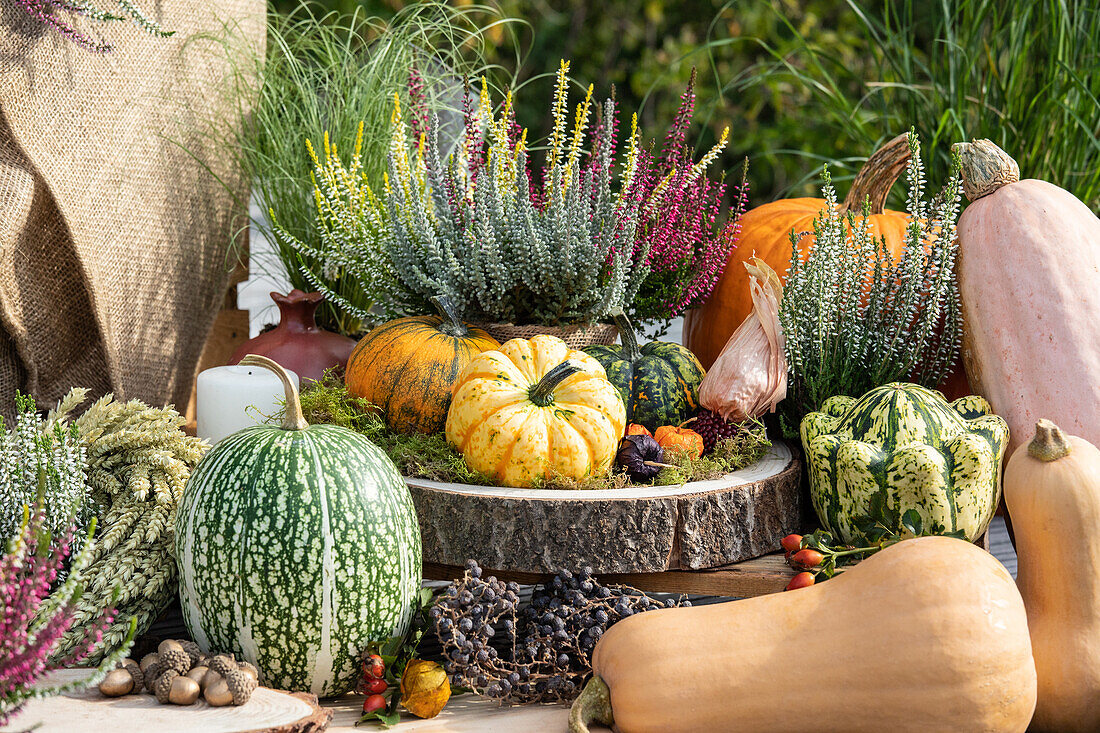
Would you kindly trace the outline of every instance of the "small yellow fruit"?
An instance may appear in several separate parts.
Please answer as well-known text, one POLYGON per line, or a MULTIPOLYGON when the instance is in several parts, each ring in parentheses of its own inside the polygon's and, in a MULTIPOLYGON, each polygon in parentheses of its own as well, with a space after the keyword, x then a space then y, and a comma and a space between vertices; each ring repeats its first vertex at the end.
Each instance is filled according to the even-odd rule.
POLYGON ((429 661, 414 659, 408 663, 400 682, 401 704, 419 718, 432 718, 438 715, 448 702, 451 692, 447 674, 439 664, 429 661))

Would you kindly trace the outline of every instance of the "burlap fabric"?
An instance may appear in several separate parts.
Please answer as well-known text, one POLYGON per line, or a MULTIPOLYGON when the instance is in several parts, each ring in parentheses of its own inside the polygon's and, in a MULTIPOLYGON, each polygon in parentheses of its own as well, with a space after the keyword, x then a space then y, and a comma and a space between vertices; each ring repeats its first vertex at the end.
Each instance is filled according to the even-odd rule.
POLYGON ((613 345, 618 337, 618 328, 613 324, 579 324, 564 326, 521 325, 494 323, 475 323, 476 326, 485 330, 500 343, 515 338, 529 338, 542 334, 555 336, 562 339, 571 349, 581 349, 588 346, 599 345, 613 345))
POLYGON ((74 385, 90 386, 95 396, 114 391, 117 397, 186 407, 198 358, 224 296, 231 267, 230 243, 245 223, 246 184, 209 125, 212 120, 234 125, 233 115, 224 110, 228 55, 196 34, 224 34, 227 25, 252 43, 263 44, 263 0, 161 0, 142 4, 174 37, 154 38, 128 23, 112 23, 104 32, 116 49, 110 54, 91 54, 7 3, 0 3, 0 413, 11 413, 15 389, 31 392, 43 404, 52 404, 74 385))

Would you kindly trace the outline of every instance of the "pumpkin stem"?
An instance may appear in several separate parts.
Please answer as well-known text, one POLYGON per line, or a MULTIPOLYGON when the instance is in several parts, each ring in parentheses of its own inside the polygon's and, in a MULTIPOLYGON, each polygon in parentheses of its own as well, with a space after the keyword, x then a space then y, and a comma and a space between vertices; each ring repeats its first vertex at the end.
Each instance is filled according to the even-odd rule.
POLYGON ((903 133, 889 141, 872 154, 858 172, 841 208, 843 212, 860 213, 865 200, 870 199, 870 215, 884 214, 887 197, 892 187, 908 164, 911 154, 907 133, 903 133))
POLYGON ((632 363, 636 361, 640 358, 641 354, 636 335, 629 319, 621 308, 616 308, 610 313, 620 333, 620 338, 622 345, 623 357, 625 361, 632 363))
POLYGON ((301 430, 310 427, 303 414, 297 390, 286 369, 270 358, 254 354, 248 354, 237 363, 242 366, 252 366, 265 368, 276 374, 284 384, 286 407, 280 427, 286 430, 301 430))
POLYGON ((454 337, 461 337, 467 335, 468 331, 467 327, 457 316, 453 304, 447 295, 436 295, 430 297, 429 300, 443 318, 439 327, 442 332, 454 337))
POLYGON ((1028 454, 1035 459, 1045 462, 1052 462, 1068 455, 1072 452, 1072 447, 1065 435, 1051 420, 1041 419, 1036 423, 1036 432, 1028 447, 1028 454))
POLYGON ((990 194, 1002 187, 1020 181, 1020 173, 1018 165, 1006 152, 988 139, 979 139, 969 143, 963 142, 952 145, 952 152, 959 155, 964 192, 970 202, 990 194))
POLYGON ((588 723, 595 722, 608 726, 614 725, 614 719, 610 696, 610 691, 607 685, 598 675, 594 674, 584 689, 574 702, 571 708, 569 718, 569 733, 589 733, 588 723))
POLYGON ((581 366, 573 361, 567 360, 550 369, 540 380, 540 381, 529 389, 528 397, 531 402, 541 407, 552 405, 554 401, 553 392, 560 384, 564 380, 573 374, 582 370, 581 366))

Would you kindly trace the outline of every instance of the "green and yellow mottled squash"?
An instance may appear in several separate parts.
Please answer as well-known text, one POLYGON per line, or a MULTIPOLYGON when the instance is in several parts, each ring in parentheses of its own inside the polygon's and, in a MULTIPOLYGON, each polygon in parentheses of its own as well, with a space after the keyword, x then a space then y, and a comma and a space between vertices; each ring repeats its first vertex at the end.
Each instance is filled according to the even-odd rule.
POLYGON ((621 311, 614 316, 621 335, 622 346, 592 346, 584 349, 604 367, 609 381, 618 389, 626 407, 628 422, 641 424, 651 431, 663 425, 679 425, 694 415, 698 407, 698 389, 705 372, 695 355, 686 347, 670 342, 653 341, 640 348, 630 320, 621 311))
POLYGON ((499 348, 499 343, 483 330, 463 323, 457 317, 448 299, 442 296, 432 299, 441 315, 408 317, 391 321, 375 328, 361 340, 349 358, 344 382, 351 396, 366 400, 380 409, 388 426, 397 433, 437 433, 443 431, 455 380, 463 368, 479 353, 499 348))
POLYGON ((339 426, 305 423, 296 391, 284 370, 269 359, 249 355, 240 363, 272 369, 283 378, 287 396, 287 414, 281 426, 259 425, 228 436, 205 455, 185 486, 175 525, 181 604, 187 628, 203 650, 229 651, 257 666, 263 685, 331 697, 348 691, 359 676, 359 654, 368 644, 405 633, 415 611, 421 580, 421 548, 418 522, 408 487, 386 454, 363 436, 339 426))
POLYGON ((801 437, 809 469, 811 499, 821 524, 848 544, 867 539, 860 529, 874 501, 879 500, 898 531, 901 517, 911 508, 919 512, 925 532, 932 534, 962 531, 971 541, 984 532, 998 504, 1001 491, 1001 462, 1010 437, 1006 422, 992 413, 990 405, 980 396, 968 396, 947 404, 941 393, 910 383, 892 383, 873 389, 858 399, 840 395, 826 400, 821 411, 808 414, 801 423, 801 437))
POLYGON ((475 357, 459 376, 446 424, 446 439, 461 452, 471 470, 490 476, 504 486, 529 487, 549 473, 575 479, 609 470, 626 425, 624 404, 597 361, 581 351, 570 350, 562 339, 541 334, 531 339, 510 339, 497 351, 488 351, 475 357))

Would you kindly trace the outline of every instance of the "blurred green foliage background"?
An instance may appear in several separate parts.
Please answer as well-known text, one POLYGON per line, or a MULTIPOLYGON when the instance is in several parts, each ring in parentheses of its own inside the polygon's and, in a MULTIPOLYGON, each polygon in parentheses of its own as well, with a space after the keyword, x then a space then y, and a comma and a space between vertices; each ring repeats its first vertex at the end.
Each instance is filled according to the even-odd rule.
MULTIPOLYGON (((697 149, 707 150, 725 125, 731 126, 731 143, 724 155, 725 170, 733 172, 744 156, 750 157, 751 206, 786 195, 815 195, 821 163, 829 161, 836 181, 848 179, 877 144, 915 125, 925 143, 931 181, 938 184, 948 169, 950 143, 968 137, 990 137, 1018 159, 1024 176, 1046 178, 1072 190, 1096 211, 1100 206, 1100 12, 1089 0, 964 0, 859 2, 855 0, 600 0, 498 0, 493 7, 520 21, 491 30, 490 59, 501 67, 499 83, 530 87, 517 97, 519 119, 538 139, 548 131, 547 104, 559 58, 572 59, 572 74, 579 83, 595 83, 597 96, 606 95, 613 84, 623 113, 640 110, 640 125, 650 138, 662 136, 694 65, 698 68, 697 149)), ((359 10, 386 18, 409 3, 404 0, 325 0, 318 5, 345 12, 359 10)), ((273 0, 273 7, 284 12, 296 7, 298 0, 273 0)))

